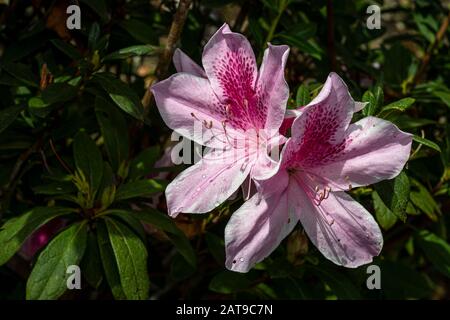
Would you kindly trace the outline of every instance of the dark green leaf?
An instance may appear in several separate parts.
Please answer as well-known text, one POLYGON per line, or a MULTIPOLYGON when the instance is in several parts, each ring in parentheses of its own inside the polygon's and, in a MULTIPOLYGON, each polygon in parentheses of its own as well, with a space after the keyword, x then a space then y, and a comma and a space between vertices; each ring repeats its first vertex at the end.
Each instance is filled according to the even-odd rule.
POLYGON ((382 200, 387 207, 400 219, 404 222, 406 221, 406 207, 409 200, 410 186, 409 179, 405 172, 402 171, 396 178, 390 180, 386 180, 376 184, 375 189, 382 200))
POLYGON ((106 150, 114 172, 118 171, 121 164, 127 160, 129 150, 127 125, 124 116, 116 108, 101 97, 97 97, 95 104, 97 119, 104 139, 106 150))
POLYGON ((362 99, 363 102, 368 102, 368 104, 363 110, 363 115, 368 116, 370 116, 376 114, 380 108, 384 101, 384 95, 383 90, 380 86, 376 86, 372 91, 366 91, 363 96, 362 99))
POLYGON ((435 143, 429 140, 416 135, 414 135, 413 138, 413 140, 417 142, 435 150, 439 152, 441 152, 441 150, 439 146, 435 143))
POLYGON ((96 234, 92 232, 88 233, 86 250, 81 265, 82 274, 89 284, 94 288, 98 288, 103 280, 103 272, 97 238, 96 234))
POLYGON ((143 211, 138 211, 132 212, 137 218, 146 223, 150 224, 163 231, 167 232, 168 237, 177 249, 190 264, 195 267, 197 262, 196 259, 196 255, 188 239, 184 233, 177 227, 173 219, 166 215, 161 213, 156 210, 152 209, 148 209, 143 211))
POLYGON ((84 3, 87 5, 96 13, 97 13, 102 20, 103 21, 107 21, 108 19, 108 9, 107 4, 105 0, 94 0, 96 1, 88 0, 82 0, 80 1, 84 3))
POLYGON ((160 153, 159 146, 154 146, 146 149, 141 152, 138 156, 134 158, 130 165, 129 172, 129 178, 133 180, 146 175, 150 173, 154 167, 154 165, 158 158, 160 153))
POLYGON ((74 158, 76 167, 83 172, 88 182, 91 189, 91 194, 94 196, 101 183, 103 171, 103 163, 102 156, 94 141, 85 133, 85 132, 81 131, 76 135, 74 142, 73 147, 74 158))
POLYGON ((433 264, 436 269, 449 278, 450 278, 450 245, 444 240, 436 235, 432 233, 427 230, 422 230, 417 234, 418 244, 422 249, 425 255, 433 264))
POLYGON ((210 232, 206 232, 205 237, 206 243, 209 251, 213 256, 217 263, 222 266, 225 262, 225 252, 224 243, 223 239, 210 232))
POLYGON ((298 90, 297 88, 296 101, 296 106, 298 107, 307 105, 311 100, 309 90, 307 85, 303 84, 299 86, 298 90))
POLYGON ((70 85, 66 83, 51 83, 42 93, 42 98, 44 102, 48 105, 55 103, 65 102, 70 100, 77 96, 78 90, 75 86, 70 85))
POLYGON ((109 95, 112 99, 122 110, 131 115, 137 119, 142 121, 144 120, 143 109, 142 105, 137 95, 124 83, 110 74, 106 73, 98 73, 94 75, 94 79, 98 82, 109 95))
POLYGON ((53 39, 49 41, 58 49, 69 57, 74 60, 78 60, 82 58, 82 56, 78 50, 73 46, 62 40, 58 39, 53 39))
POLYGON ((0 265, 2 265, 8 261, 20 248, 23 243, 34 231, 51 220, 57 217, 71 213, 74 209, 55 207, 37 207, 16 218, 8 220, 0 229, 0 265))
POLYGON ((156 52, 156 48, 154 46, 148 45, 136 45, 138 46, 133 46, 121 49, 108 55, 103 58, 104 61, 108 61, 129 58, 135 56, 141 56, 146 55, 153 54, 156 52))
POLYGON ((398 218, 392 212, 384 203, 376 191, 372 191, 372 196, 376 217, 376 218, 381 227, 385 230, 389 230, 396 222, 398 218))
POLYGON ((82 258, 85 250, 87 238, 87 227, 86 223, 82 222, 73 225, 56 236, 46 247, 40 255, 27 281, 27 291, 26 296, 28 300, 51 300, 59 298, 67 289, 67 280, 70 274, 67 273, 67 268, 72 265, 78 265, 82 258))
POLYGON ((155 32, 153 28, 148 24, 136 19, 130 19, 120 22, 120 26, 130 34, 134 38, 142 43, 146 44, 155 43, 155 32))
POLYGON ((119 272, 116 260, 109 238, 108 232, 104 221, 99 221, 97 224, 97 235, 99 250, 102 262, 104 272, 112 293, 115 299, 120 300, 125 300, 126 298, 125 294, 121 285, 119 272))
POLYGON ((36 194, 49 195, 57 195, 71 193, 76 191, 76 189, 73 184, 74 183, 68 182, 55 182, 48 184, 34 187, 33 190, 36 194))
POLYGON ((119 186, 116 193, 115 200, 117 201, 124 200, 132 198, 141 197, 145 197, 153 194, 159 192, 163 192, 166 186, 166 184, 156 180, 150 179, 146 179, 144 180, 140 180, 129 182, 125 184, 119 186))
POLYGON ((38 81, 36 77, 31 70, 31 68, 27 65, 20 63, 8 63, 0 65, 2 66, 0 67, 23 84, 35 87, 38 87, 38 81))
POLYGON ((17 106, 13 106, 2 110, 0 110, 0 133, 10 126, 18 116, 23 109, 21 107, 17 106))
POLYGON ((319 276, 321 280, 325 282, 330 288, 335 295, 340 299, 347 300, 354 299, 358 299, 361 297, 361 293, 349 277, 346 276, 344 272, 339 272, 336 268, 332 268, 323 266, 312 268, 312 271, 319 276))
POLYGON ((411 191, 410 198, 413 204, 426 214, 430 219, 436 221, 437 219, 436 213, 440 213, 440 209, 433 197, 425 187, 415 179, 412 179, 413 190, 411 191))
POLYGON ((392 113, 390 112, 396 111, 403 112, 413 104, 414 104, 415 100, 414 98, 404 98, 389 104, 383 107, 379 114, 379 115, 386 116, 386 115, 392 113))
POLYGON ((118 221, 107 218, 105 220, 111 244, 117 264, 123 290, 127 298, 131 300, 143 300, 148 299, 149 291, 149 281, 147 267, 147 251, 145 246, 138 236, 137 236, 127 227, 118 221))
POLYGON ((233 293, 247 289, 251 286, 251 281, 247 278, 247 274, 233 272, 231 271, 222 271, 213 278, 209 284, 209 289, 212 291, 225 294, 229 294, 233 293))

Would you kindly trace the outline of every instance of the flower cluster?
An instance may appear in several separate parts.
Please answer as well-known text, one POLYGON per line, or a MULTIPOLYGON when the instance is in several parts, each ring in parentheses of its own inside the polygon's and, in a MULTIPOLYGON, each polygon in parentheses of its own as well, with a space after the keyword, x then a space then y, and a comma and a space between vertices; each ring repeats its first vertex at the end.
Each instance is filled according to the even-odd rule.
POLYGON ((343 80, 335 73, 330 74, 320 92, 311 103, 296 110, 285 111, 290 91, 283 75, 289 51, 287 46, 268 45, 259 70, 250 44, 244 35, 233 33, 225 23, 212 37, 206 45, 202 57, 203 69, 178 49, 174 56, 174 63, 178 73, 152 87, 159 111, 166 124, 176 132, 206 147, 207 151, 200 161, 183 172, 166 188, 166 196, 169 216, 175 217, 180 213, 205 213, 211 211, 233 195, 242 186, 246 201, 232 216, 225 230, 226 268, 244 273, 269 255, 292 230, 299 221, 310 239, 326 258, 344 267, 356 267, 370 262, 380 253, 383 243, 381 231, 371 214, 345 192, 354 187, 364 186, 395 177, 400 173, 409 157, 412 139, 411 135, 401 131, 392 123, 373 117, 367 117, 351 124, 352 115, 364 108, 364 104, 353 100, 343 80), (273 158, 274 150, 283 147, 279 159, 273 158), (292 136, 287 139, 284 134, 289 127, 292 136), (203 130, 193 130, 198 123, 203 130), (257 186, 252 193, 252 185, 257 186))

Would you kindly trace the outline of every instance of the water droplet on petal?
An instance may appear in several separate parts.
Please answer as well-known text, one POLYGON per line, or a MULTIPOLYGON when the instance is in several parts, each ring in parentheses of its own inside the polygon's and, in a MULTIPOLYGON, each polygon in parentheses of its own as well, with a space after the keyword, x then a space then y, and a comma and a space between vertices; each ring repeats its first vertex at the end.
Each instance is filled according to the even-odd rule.
POLYGON ((205 173, 204 175, 203 173, 202 178, 205 179, 206 177, 205 173))
POLYGON ((244 260, 245 259, 241 257, 239 260, 241 261, 239 262, 243 262, 244 260))

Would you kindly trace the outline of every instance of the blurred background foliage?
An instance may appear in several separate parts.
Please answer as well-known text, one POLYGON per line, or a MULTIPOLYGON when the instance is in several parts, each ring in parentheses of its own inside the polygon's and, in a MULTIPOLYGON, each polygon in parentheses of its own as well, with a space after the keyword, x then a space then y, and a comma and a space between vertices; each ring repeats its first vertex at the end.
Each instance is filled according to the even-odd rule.
POLYGON ((1 0, 0 8, 0 299, 195 299, 251 298, 272 299, 405 299, 410 298, 445 299, 449 297, 450 259, 449 231, 450 177, 449 110, 450 106, 449 1, 427 0, 370 1, 294 0, 129 0, 53 0, 1 0), (170 144, 170 132, 162 121, 146 88, 176 71, 170 61, 175 45, 200 63, 203 45, 224 21, 250 39, 259 62, 267 42, 291 46, 286 73, 291 92, 290 109, 307 104, 318 91, 331 70, 338 72, 348 84, 354 98, 370 103, 358 117, 373 115, 387 119, 415 135, 411 157, 404 171, 395 179, 369 187, 352 190, 352 195, 374 214, 384 232, 384 249, 375 262, 381 269, 381 290, 368 290, 366 267, 347 269, 333 265, 312 246, 299 225, 272 255, 246 275, 230 272, 224 269, 223 231, 230 214, 243 203, 240 195, 207 215, 181 215, 175 220, 167 218, 163 192, 166 185, 184 167, 171 165, 163 156, 170 144), (82 290, 66 291, 66 266, 73 264, 82 265, 82 290), (68 30, 66 8, 73 3, 81 7, 81 30, 68 30), (371 3, 381 6, 381 29, 368 30, 366 9, 371 3))

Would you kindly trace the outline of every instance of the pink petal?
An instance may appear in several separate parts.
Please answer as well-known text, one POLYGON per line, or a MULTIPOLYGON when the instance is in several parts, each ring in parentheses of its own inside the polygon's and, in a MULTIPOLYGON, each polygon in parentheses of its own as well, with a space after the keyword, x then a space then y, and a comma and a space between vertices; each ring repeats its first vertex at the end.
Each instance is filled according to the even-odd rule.
MULTIPOLYGON (((154 95, 158 109, 164 121, 171 129, 184 136, 200 144, 204 145, 221 147, 223 144, 223 127, 222 123, 223 117, 219 112, 223 107, 212 90, 208 80, 185 73, 178 73, 165 80, 153 85, 151 89, 154 95), (222 136, 221 139, 210 139, 214 135, 222 136), (212 130, 205 127, 202 123, 206 123, 208 127, 212 125, 212 130)), ((233 128, 229 127, 227 132, 234 136, 233 128)))
POLYGON ((347 190, 353 187, 369 185, 387 179, 392 179, 400 173, 409 158, 412 140, 412 135, 401 131, 392 123, 384 120, 373 117, 366 117, 350 126, 347 131, 344 147, 339 153, 333 156, 333 160, 329 163, 324 165, 311 168, 306 171, 324 178, 330 182, 330 186, 335 190, 347 190))
POLYGON ((336 73, 331 73, 320 93, 312 102, 302 109, 300 116, 297 117, 292 126, 292 141, 287 147, 289 151, 286 158, 287 166, 293 167, 298 166, 303 167, 311 167, 318 166, 331 161, 333 156, 345 147, 345 134, 353 115, 355 107, 355 103, 349 93, 347 87, 341 78, 336 73))
POLYGON ((174 53, 173 60, 173 62, 178 73, 179 72, 184 72, 200 77, 206 78, 206 75, 203 69, 181 50, 177 48, 174 53))
POLYGON ((272 194, 263 197, 259 194, 255 194, 252 198, 243 204, 240 209, 234 212, 227 225, 225 231, 226 261, 226 267, 231 270, 239 272, 247 272, 257 263, 261 261, 277 248, 281 241, 290 233, 297 223, 298 219, 291 211, 291 217, 289 214, 287 193, 285 192, 288 181, 288 177, 286 172, 282 171, 270 184, 272 194))
POLYGON ((257 78, 256 60, 250 44, 246 38, 240 34, 231 32, 227 24, 224 24, 211 38, 206 45, 204 49, 202 60, 205 71, 213 89, 222 103, 227 106, 224 111, 231 126, 243 129, 264 127, 266 111, 259 105, 255 90, 255 85, 257 78))
POLYGON ((265 128, 271 130, 278 130, 284 118, 287 103, 289 96, 289 88, 284 76, 285 67, 289 52, 289 47, 285 45, 276 46, 269 44, 269 47, 265 50, 262 64, 261 65, 257 85, 260 104, 267 109, 267 115, 265 128))
POLYGON ((290 199, 296 201, 295 205, 298 209, 300 221, 309 237, 312 242, 326 258, 339 265, 347 267, 354 268, 371 262, 374 256, 378 256, 381 251, 383 244, 383 239, 380 229, 371 214, 361 205, 344 192, 335 192, 330 193, 328 198, 323 200, 319 205, 315 204, 305 192, 303 187, 298 184, 289 184, 289 190, 290 199))
POLYGON ((166 188, 166 196, 169 216, 175 217, 180 213, 205 213, 210 211, 218 206, 232 195, 241 185, 248 175, 252 166, 251 159, 237 155, 233 149, 222 152, 222 151, 211 152, 205 155, 199 162, 180 173, 166 188))

